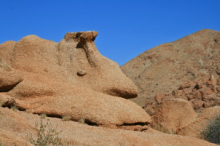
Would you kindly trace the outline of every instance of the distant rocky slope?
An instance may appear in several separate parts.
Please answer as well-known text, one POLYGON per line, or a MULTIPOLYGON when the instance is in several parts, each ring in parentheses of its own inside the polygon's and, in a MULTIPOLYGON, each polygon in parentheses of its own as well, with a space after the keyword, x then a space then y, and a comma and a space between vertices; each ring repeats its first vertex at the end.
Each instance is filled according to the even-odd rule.
POLYGON ((208 29, 204 29, 195 33, 178 40, 170 43, 166 43, 146 51, 130 61, 121 67, 122 71, 133 81, 138 88, 139 92, 138 98, 132 100, 143 107, 147 101, 154 99, 152 98, 159 92, 170 93, 175 90, 181 85, 196 79, 200 79, 211 74, 217 76, 220 72, 220 32, 208 29))

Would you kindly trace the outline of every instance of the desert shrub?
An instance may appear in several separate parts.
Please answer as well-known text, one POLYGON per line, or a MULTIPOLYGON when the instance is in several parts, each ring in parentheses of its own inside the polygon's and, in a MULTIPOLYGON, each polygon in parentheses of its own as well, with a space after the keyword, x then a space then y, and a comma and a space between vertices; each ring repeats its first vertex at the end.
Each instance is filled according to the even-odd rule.
MULTIPOLYGON (((2 107, 2 102, 0 100, 0 107, 2 107)), ((1 146, 1 145, 0 144, 0 146, 1 146)))
POLYGON ((62 120, 65 121, 70 121, 71 120, 71 116, 65 115, 67 116, 62 116, 62 120))
MULTIPOLYGON (((32 134, 29 138, 30 143, 36 146, 63 146, 64 144, 62 141, 62 140, 59 135, 59 134, 63 132, 62 131, 58 131, 54 128, 52 127, 51 123, 47 122, 45 125, 43 122, 41 117, 41 119, 40 124, 36 123, 35 122, 35 126, 37 133, 37 137, 35 140, 32 136, 32 134)), ((66 142, 65 143, 65 145, 69 145, 66 142)))
POLYGON ((48 116, 44 113, 43 113, 39 115, 42 117, 40 118, 44 119, 48 116))
POLYGON ((213 143, 220 144, 220 115, 218 115, 213 121, 209 123, 209 124, 202 133, 202 138, 203 138, 208 141, 213 143))
POLYGON ((11 105, 11 109, 14 111, 17 111, 18 109, 18 107, 14 105, 12 107, 11 105))
POLYGON ((84 124, 85 123, 85 119, 83 118, 81 118, 77 121, 80 123, 84 124))
POLYGON ((155 123, 153 123, 149 126, 152 126, 150 127, 158 131, 169 134, 177 134, 175 130, 172 129, 171 132, 169 129, 165 128, 159 124, 155 123))

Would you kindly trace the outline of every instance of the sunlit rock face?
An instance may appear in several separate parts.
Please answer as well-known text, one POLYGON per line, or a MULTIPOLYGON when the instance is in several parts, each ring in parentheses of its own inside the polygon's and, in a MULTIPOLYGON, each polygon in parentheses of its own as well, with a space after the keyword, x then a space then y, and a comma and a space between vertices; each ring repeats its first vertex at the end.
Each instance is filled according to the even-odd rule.
POLYGON ((35 113, 45 113, 52 116, 62 117, 63 115, 67 115, 71 116, 73 120, 77 120, 83 117, 89 123, 104 125, 117 125, 137 123, 143 123, 148 124, 151 120, 148 114, 137 105, 123 98, 133 98, 137 96, 137 89, 130 79, 127 78, 122 72, 118 64, 101 55, 98 51, 94 43, 95 38, 98 33, 94 31, 87 32, 67 33, 64 38, 58 43, 51 41, 42 39, 34 35, 26 36, 17 42, 11 41, 6 42, 0 45, 0 72, 4 75, 0 77, 1 82, 0 87, 0 100, 6 105, 16 104, 21 110, 26 110, 35 113), (10 100, 11 104, 7 104, 10 100))

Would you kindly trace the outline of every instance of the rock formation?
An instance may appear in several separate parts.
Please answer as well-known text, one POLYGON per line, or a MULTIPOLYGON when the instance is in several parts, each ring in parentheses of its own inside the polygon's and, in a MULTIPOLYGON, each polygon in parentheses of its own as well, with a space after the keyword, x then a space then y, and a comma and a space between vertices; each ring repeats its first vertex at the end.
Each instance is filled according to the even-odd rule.
MULTIPOLYGON (((127 130, 113 129, 99 127, 89 126, 85 124, 81 124, 73 121, 63 121, 59 119, 55 118, 47 118, 43 120, 43 126, 48 122, 58 131, 63 131, 60 134, 61 138, 62 138, 72 145, 83 146, 105 146, 109 145, 114 146, 160 146, 162 145, 169 146, 218 146, 216 145, 196 138, 163 133, 150 131, 148 132, 139 132, 127 130)), ((35 125, 36 121, 39 124, 41 120, 39 116, 19 111, 15 112, 12 110, 5 108, 0 108, 0 114, 5 118, 0 118, 0 141, 3 146, 5 145, 16 146, 14 145, 23 146, 29 146, 30 144, 28 139, 32 134, 32 137, 36 138, 36 134, 35 125)))
POLYGON ((117 125, 141 123, 146 124, 150 123, 151 119, 146 112, 132 102, 123 98, 132 98, 137 96, 137 89, 130 79, 127 78, 122 72, 116 63, 102 56, 98 51, 94 43, 97 32, 93 31, 89 32, 66 33, 65 38, 58 43, 51 41, 45 40, 33 35, 27 36, 23 38, 18 42, 11 41, 0 44, 0 71, 1 75, 0 80, 0 100, 3 106, 9 107, 15 105, 21 110, 39 114, 44 113, 50 116, 57 117, 61 117, 66 115, 71 116, 72 120, 78 121, 81 117, 85 119, 86 123, 98 125, 117 125))
POLYGON ((164 100, 161 104, 157 104, 154 108, 154 112, 151 113, 151 114, 153 121, 153 126, 160 126, 157 128, 163 128, 164 130, 168 130, 169 132, 178 133, 179 130, 189 125, 194 122, 197 117, 197 115, 195 111, 193 109, 190 103, 191 102, 186 101, 182 99, 172 99, 168 100, 164 100))
POLYGON ((195 33, 173 42, 163 44, 146 51, 135 58, 131 60, 121 67, 123 72, 133 81, 138 88, 139 91, 138 98, 132 100, 139 104, 139 105, 144 106, 146 102, 150 101, 159 92, 170 93, 178 87, 183 84, 196 79, 200 79, 210 74, 220 74, 220 66, 219 62, 220 58, 219 54, 220 42, 220 32, 212 30, 206 29, 195 33))
MULTIPOLYGON (((208 111, 202 112, 201 116, 197 116, 191 105, 200 105, 201 100, 188 100, 188 96, 193 92, 203 99, 205 95, 211 92, 218 94, 218 84, 212 76, 209 81, 203 82, 199 81, 190 83, 183 86, 172 94, 158 92, 155 98, 148 98, 152 101, 147 103, 145 110, 128 99, 133 98, 137 96, 137 89, 130 79, 123 74, 118 64, 104 57, 100 54, 95 46, 94 42, 97 32, 92 31, 88 32, 67 33, 64 38, 58 43, 42 39, 36 36, 32 35, 22 38, 19 42, 9 41, 0 45, 0 132, 0 145, 25 146, 31 145, 31 138, 37 138, 39 131, 36 122, 40 127, 54 129, 50 127, 39 125, 39 123, 49 123, 58 131, 62 131, 58 137, 72 145, 87 146, 104 146, 108 145, 117 146, 133 145, 138 146, 159 146, 163 145, 170 146, 214 146, 216 145, 199 139, 197 134, 192 137, 187 137, 192 127, 201 130, 195 125, 202 125, 207 122, 206 118, 214 118, 218 112, 210 117, 205 116, 208 111), (187 135, 183 136, 163 133, 155 130, 149 126, 156 124, 169 130, 173 130, 178 134, 187 135), (174 95, 180 97, 180 94, 182 99, 173 98, 174 95), (39 118, 45 114, 50 117, 39 118), (69 121, 64 121, 64 117, 68 117, 69 121), (210 88, 207 92, 205 87, 210 88), (205 93, 202 94, 203 88, 205 93)), ((217 38, 214 43, 219 43, 217 38)), ((153 59, 154 55, 149 58, 153 59)))

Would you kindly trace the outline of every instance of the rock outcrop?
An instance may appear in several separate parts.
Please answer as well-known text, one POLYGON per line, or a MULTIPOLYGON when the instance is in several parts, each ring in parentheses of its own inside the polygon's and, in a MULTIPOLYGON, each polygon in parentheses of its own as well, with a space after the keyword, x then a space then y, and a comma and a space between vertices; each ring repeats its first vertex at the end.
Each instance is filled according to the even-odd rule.
POLYGON ((95 38, 98 33, 94 31, 88 32, 67 33, 64 38, 58 43, 42 39, 34 35, 27 36, 23 38, 18 42, 11 41, 0 44, 0 71, 1 75, 0 80, 0 100, 5 107, 17 106, 21 110, 39 114, 44 113, 53 117, 71 116, 72 120, 77 120, 84 118, 86 123, 94 125, 115 125, 134 124, 138 123, 148 125, 151 121, 150 116, 141 108, 132 102, 123 98, 133 98, 137 96, 137 90, 134 84, 122 72, 118 64, 102 56, 98 51, 94 43, 95 38))
MULTIPOLYGON (((203 133, 206 128, 208 128, 209 124, 211 124, 215 118, 219 116, 220 114, 220 106, 214 106, 216 107, 212 107, 203 109, 199 112, 197 117, 196 120, 187 126, 181 129, 178 133, 178 134, 187 136, 200 138, 203 137, 203 133)), ((216 123, 216 125, 220 124, 218 123, 216 123)), ((217 129, 217 125, 216 127, 217 129)))
POLYGON ((190 102, 187 101, 182 99, 168 99, 170 100, 165 100, 160 103, 162 104, 157 104, 154 108, 154 109, 151 114, 153 121, 153 127, 157 128, 161 128, 170 132, 171 133, 178 133, 179 130, 189 125, 196 120, 197 116, 196 112, 193 109, 190 103, 190 102), (154 126, 159 126, 157 127, 154 126))
MULTIPOLYGON (((50 123, 51 127, 57 131, 63 131, 58 135, 65 141, 62 143, 69 143, 69 145, 86 146, 104 146, 108 145, 115 146, 133 146, 131 145, 140 146, 160 146, 162 145, 169 146, 217 146, 217 145, 195 138, 191 137, 160 133, 161 132, 154 132, 150 129, 145 132, 139 132, 127 130, 113 129, 99 127, 89 126, 85 124, 81 124, 77 122, 71 121, 63 121, 60 119, 54 118, 50 118, 46 117, 46 118, 42 120, 43 124, 50 123)), ((5 108, 0 108, 0 114, 5 118, 0 118, 0 142, 3 146, 8 144, 13 145, 21 145, 23 146, 30 145, 29 137, 36 139, 37 133, 35 123, 41 124, 40 116, 24 112, 18 111, 16 112, 12 110, 5 108), (13 141, 16 140, 16 143, 13 141)))
MULTIPOLYGON (((196 79, 200 79, 210 74, 220 74, 220 67, 219 62, 220 58, 219 54, 220 42, 220 32, 212 30, 206 29, 195 33, 173 42, 163 44, 146 51, 135 58, 131 60, 121 67, 123 72, 133 81, 138 88, 139 91, 138 98, 132 99, 134 101, 139 105, 144 106, 146 102, 148 102, 157 94, 155 93, 161 92, 169 94, 178 87, 183 84, 196 79)), ((198 105, 202 104, 197 102, 198 105)))
POLYGON ((190 101, 194 109, 197 110, 202 108, 206 108, 216 106, 220 106, 220 76, 218 75, 214 76, 212 73, 210 76, 207 76, 200 79, 199 80, 191 81, 182 85, 177 89, 173 91, 169 94, 166 94, 162 92, 157 93, 154 99, 155 99, 145 105, 146 110, 152 106, 156 105, 156 103, 159 103, 163 101, 164 100, 177 98, 178 99, 182 99, 190 101))

